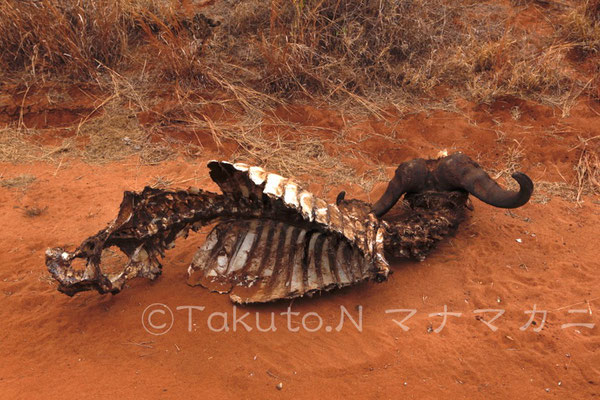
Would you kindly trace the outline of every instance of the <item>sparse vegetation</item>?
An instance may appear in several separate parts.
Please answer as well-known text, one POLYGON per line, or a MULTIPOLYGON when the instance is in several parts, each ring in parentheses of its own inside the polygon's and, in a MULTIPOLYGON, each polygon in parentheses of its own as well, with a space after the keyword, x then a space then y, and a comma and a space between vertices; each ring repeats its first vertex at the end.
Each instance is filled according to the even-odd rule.
POLYGON ((561 104, 585 83, 569 71, 563 59, 573 48, 583 57, 597 54, 600 44, 600 26, 597 0, 578 2, 517 2, 518 7, 538 7, 558 27, 549 34, 509 27, 508 21, 515 19, 519 10, 496 2, 463 2, 447 0, 423 1, 341 2, 330 0, 268 2, 263 0, 207 2, 200 5, 158 0, 96 1, 67 0, 62 2, 9 0, 0 4, 0 60, 6 77, 36 81, 53 77, 94 82, 102 86, 110 85, 111 72, 134 82, 139 89, 175 81, 193 88, 220 90, 233 95, 240 101, 254 101, 253 97, 240 99, 249 89, 263 99, 316 98, 327 101, 344 99, 356 102, 359 95, 366 104, 392 97, 429 96, 434 88, 444 85, 454 87, 457 93, 486 103, 507 95, 561 104))
POLYGON ((15 188, 24 189, 28 187, 32 183, 36 180, 35 176, 28 174, 21 174, 11 178, 0 178, 0 187, 7 188, 15 188))
MULTIPOLYGON (((312 164, 327 167, 329 177, 350 174, 353 168, 340 162, 326 149, 322 138, 308 135, 303 138, 270 132, 273 108, 294 102, 304 102, 341 109, 360 109, 382 119, 390 108, 402 109, 464 98, 477 103, 493 103, 499 99, 522 99, 559 107, 565 116, 578 97, 587 96, 600 100, 600 0, 570 1, 514 1, 507 3, 490 1, 414 0, 368 2, 345 2, 330 0, 278 1, 252 0, 211 0, 199 2, 161 0, 35 1, 8 0, 0 3, 0 64, 4 85, 17 82, 23 87, 20 121, 6 128, 0 138, 0 160, 13 162, 61 157, 67 154, 78 154, 91 163, 109 161, 137 154, 143 163, 156 163, 174 156, 171 144, 159 141, 150 133, 172 128, 210 135, 218 149, 225 142, 235 142, 235 150, 228 154, 235 159, 261 163, 285 173, 316 173, 305 169, 312 164), (84 115, 76 127, 70 127, 78 140, 67 140, 55 147, 42 146, 37 132, 26 129, 22 113, 30 89, 50 82, 94 88, 104 99, 94 103, 94 112, 84 115), (521 23, 519 19, 528 14, 542 15, 533 26, 521 23), (144 114, 150 122, 140 123, 139 115, 144 114)), ((515 121, 520 119, 521 111, 517 107, 511 112, 515 121)), ((187 152, 201 154, 201 143, 187 152)), ((374 182, 360 182, 369 187, 374 182)))
POLYGON ((599 137, 593 137, 588 139, 584 139, 580 138, 580 147, 581 145, 580 155, 576 166, 575 166, 577 181, 577 201, 580 202, 582 194, 596 194, 600 193, 600 145, 598 142, 599 137))
POLYGON ((23 215, 29 218, 33 218, 38 217, 40 216, 46 212, 48 208, 47 206, 42 208, 35 206, 28 207, 26 206, 24 210, 23 215))
POLYGON ((587 56, 597 54, 600 50, 600 0, 585 0, 569 11, 564 17, 564 24, 560 31, 566 41, 572 45, 577 58, 581 59, 587 56))

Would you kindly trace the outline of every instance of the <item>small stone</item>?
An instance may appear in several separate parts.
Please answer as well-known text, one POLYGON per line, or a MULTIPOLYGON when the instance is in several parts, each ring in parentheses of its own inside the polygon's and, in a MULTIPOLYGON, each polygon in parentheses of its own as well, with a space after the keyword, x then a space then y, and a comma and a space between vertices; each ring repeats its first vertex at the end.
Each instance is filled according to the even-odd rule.
POLYGON ((545 388, 546 393, 547 392, 550 392, 550 388, 545 388))
POLYGON ((283 384, 284 383, 280 382, 276 385, 276 387, 278 390, 282 390, 283 386, 283 384))
POLYGON ((517 237, 516 242, 521 243, 522 243, 522 239, 518 238, 517 237))

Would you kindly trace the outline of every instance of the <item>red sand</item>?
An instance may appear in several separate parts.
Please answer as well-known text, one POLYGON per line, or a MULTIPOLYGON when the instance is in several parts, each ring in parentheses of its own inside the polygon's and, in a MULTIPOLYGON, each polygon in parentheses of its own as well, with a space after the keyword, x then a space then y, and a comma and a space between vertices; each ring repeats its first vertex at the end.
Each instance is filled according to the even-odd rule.
MULTIPOLYGON (((441 243, 426 261, 399 263, 387 282, 366 284, 307 299, 237 309, 238 314, 251 313, 244 321, 254 330, 247 332, 239 323, 236 332, 211 332, 206 323, 211 312, 226 312, 231 329, 233 309, 228 297, 185 285, 186 270, 203 235, 181 239, 164 260, 164 273, 157 281, 135 280, 118 296, 83 293, 70 298, 57 292, 44 267, 44 250, 49 247, 76 245, 105 226, 115 216, 124 190, 139 189, 161 175, 187 186, 214 188, 206 174, 205 162, 172 161, 156 166, 139 166, 135 160, 98 166, 65 159, 62 164, 0 164, 3 179, 30 173, 38 178, 26 190, 0 188, 0 212, 4 225, 0 234, 0 389, 1 398, 201 398, 411 398, 600 398, 600 362, 598 226, 600 222, 599 197, 586 197, 582 207, 555 197, 548 204, 530 203, 511 214, 474 200, 475 210, 454 237, 441 243), (164 303, 173 311, 174 323, 169 332, 158 337, 147 333, 142 324, 143 309, 154 303, 164 303), (362 305, 362 333, 347 319, 341 331, 326 332, 325 326, 337 327, 343 305, 355 319, 362 305), (324 321, 320 331, 309 332, 302 327, 302 316, 315 311, 324 321), (520 330, 533 306, 549 312, 540 333, 541 317, 525 331, 520 330), (473 313, 478 309, 503 309, 506 313, 494 322, 496 333, 478 319, 491 320, 493 313, 473 313), (406 322, 406 333, 392 319, 401 320, 407 313, 385 314, 390 309, 416 309, 416 314, 406 322), (276 332, 257 332, 255 317, 259 313, 262 328, 268 326, 271 311, 275 313, 276 332), (461 317, 449 316, 446 326, 437 334, 442 318, 431 314, 445 310, 462 313, 461 317), (192 331, 188 332, 188 313, 177 306, 205 306, 204 311, 193 311, 192 331), (293 332, 288 329, 284 312, 290 304, 299 315, 291 317, 293 332), (24 216, 24 209, 35 206, 46 211, 36 217, 24 216), (561 328, 566 323, 596 323, 593 329, 582 327, 561 328), (580 309, 589 310, 585 315, 568 312, 580 309)), ((347 130, 357 141, 338 151, 362 150, 373 162, 379 161, 391 167, 414 156, 434 156, 439 149, 461 150, 478 159, 487 168, 501 167, 505 152, 519 142, 523 152, 522 169, 536 181, 572 180, 579 134, 586 138, 600 135, 599 105, 581 103, 563 120, 550 109, 512 101, 485 108, 462 104, 463 115, 440 111, 407 115, 384 122, 358 121, 347 130), (400 146, 376 134, 390 135, 407 141, 400 146), (522 117, 513 121, 509 109, 518 104, 522 117), (501 133, 506 134, 504 142, 496 142, 501 133)), ((339 113, 298 106, 293 112, 283 111, 278 116, 313 126, 343 127, 339 113)), ((369 194, 350 186, 350 196, 375 199, 386 185, 380 184, 369 194)), ((157 324, 170 321, 155 313, 152 321, 157 324)), ((346 157, 361 173, 363 162, 346 157)), ((316 326, 316 317, 307 316, 307 328, 316 326)), ((220 326, 223 318, 215 316, 212 325, 220 326)), ((326 197, 333 201, 333 189, 326 197)))

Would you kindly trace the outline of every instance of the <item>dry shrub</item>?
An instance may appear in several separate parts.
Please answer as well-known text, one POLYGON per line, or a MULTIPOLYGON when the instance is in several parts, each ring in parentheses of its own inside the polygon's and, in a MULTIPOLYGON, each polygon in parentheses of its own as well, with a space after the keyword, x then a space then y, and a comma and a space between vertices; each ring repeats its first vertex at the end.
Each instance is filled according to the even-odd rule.
POLYGON ((540 37, 523 30, 509 30, 507 20, 511 12, 508 6, 495 2, 462 2, 447 0, 424 1, 341 2, 334 0, 316 0, 297 2, 231 1, 231 8, 216 8, 212 11, 224 22, 217 32, 210 51, 211 56, 228 54, 229 65, 245 65, 247 69, 239 69, 245 80, 260 85, 259 90, 286 98, 301 96, 332 101, 349 100, 355 103, 367 104, 366 98, 383 100, 430 96, 433 89, 440 86, 453 87, 455 92, 479 102, 491 102, 500 97, 512 96, 561 105, 568 101, 578 83, 563 65, 569 47, 556 42, 553 37, 540 37))
POLYGON ((270 63, 274 73, 270 83, 276 91, 298 83, 319 90, 346 90, 359 94, 370 93, 372 88, 390 85, 412 89, 430 88, 436 83, 428 63, 435 51, 451 45, 457 38, 452 33, 444 35, 444 24, 456 16, 457 8, 448 6, 441 1, 361 2, 342 2, 331 0, 327 1, 309 1, 301 3, 283 3, 289 6, 294 5, 293 10, 283 10, 274 23, 273 32, 283 32, 293 41, 285 44, 283 34, 274 35, 266 50, 270 54, 275 54, 270 63), (291 36, 287 34, 291 27, 291 36))
POLYGON ((576 83, 564 66, 565 46, 552 46, 540 52, 533 49, 526 49, 514 41, 509 44, 510 50, 505 50, 499 45, 482 48, 483 55, 472 59, 476 61, 472 65, 472 77, 467 84, 467 94, 478 102, 489 103, 500 97, 512 96, 518 98, 524 98, 557 105, 564 105, 571 94, 576 83), (493 65, 487 69, 479 67, 483 65, 493 65))
POLYGON ((260 83, 265 91, 289 97, 297 94, 329 96, 348 93, 363 95, 400 88, 422 92, 437 84, 431 56, 459 40, 459 32, 448 28, 462 7, 440 0, 426 1, 339 2, 334 0, 293 2, 275 1, 269 4, 261 0, 236 2, 231 11, 223 9, 223 28, 214 40, 221 51, 235 56, 238 62, 246 60, 265 69, 260 83))
POLYGON ((95 75, 97 67, 101 64, 115 66, 121 62, 126 53, 133 20, 126 17, 128 10, 124 9, 125 2, 100 1, 96 2, 70 1, 61 2, 39 1, 4 1, 0 6, 0 12, 3 16, 0 23, 0 47, 2 51, 1 58, 6 69, 16 71, 26 69, 33 75, 57 71, 62 68, 69 75, 77 77, 95 75))

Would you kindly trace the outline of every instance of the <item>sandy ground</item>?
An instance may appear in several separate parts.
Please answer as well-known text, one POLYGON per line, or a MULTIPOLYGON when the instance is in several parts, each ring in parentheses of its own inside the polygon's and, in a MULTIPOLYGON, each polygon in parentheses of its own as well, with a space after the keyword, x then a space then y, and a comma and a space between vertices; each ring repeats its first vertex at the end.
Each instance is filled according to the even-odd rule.
MULTIPOLYGON (((170 161, 156 166, 142 166, 134 159, 103 165, 90 165, 71 158, 58 163, 0 164, 3 180, 28 173, 37 179, 25 187, 0 188, 0 214, 4 223, 0 232, 0 392, 2 398, 126 398, 348 398, 600 398, 600 350, 598 228, 600 221, 599 197, 586 196, 581 206, 558 197, 531 203, 510 213, 474 200, 475 209, 453 238, 443 241, 425 262, 412 261, 396 264, 387 283, 368 283, 312 298, 235 309, 251 331, 233 320, 234 309, 228 297, 185 285, 186 269, 203 238, 201 233, 178 242, 164 260, 164 273, 157 281, 135 280, 118 296, 83 293, 71 298, 58 293, 44 266, 44 250, 49 247, 78 245, 83 239, 103 228, 116 214, 123 190, 138 190, 162 176, 172 180, 175 186, 215 188, 207 176, 205 161, 216 155, 207 153, 206 159, 170 161), (166 314, 143 312, 153 303, 165 304, 173 314, 166 314), (495 331, 486 325, 497 313, 476 310, 505 310, 493 323, 495 331), (548 314, 536 313, 535 323, 524 329, 533 308, 548 314), (263 329, 269 327, 272 313, 276 331, 259 332, 256 317, 263 329), (143 322, 166 327, 147 332, 143 322), (579 326, 564 327, 564 323, 595 324, 594 328, 579 326), (43 211, 39 216, 26 215, 34 206, 43 211), (402 326, 394 323, 407 317, 411 310, 417 310, 402 326), (444 309, 452 313, 442 327, 444 309), (229 330, 218 332, 226 319, 229 330), (298 315, 281 315, 289 308, 298 315), (205 307, 191 312, 185 306, 205 307)), ((387 165, 390 177, 395 164, 415 156, 434 155, 440 149, 461 150, 479 160, 486 168, 501 168, 510 149, 521 151, 521 169, 536 181, 571 181, 579 136, 587 138, 600 134, 599 105, 579 104, 568 118, 561 118, 556 110, 518 103, 520 115, 514 119, 514 102, 500 102, 488 108, 461 104, 461 113, 438 111, 410 114, 386 121, 362 121, 344 129, 355 139, 346 150, 359 149, 372 160, 387 165), (380 133, 396 138, 396 143, 383 138, 380 133)), ((343 126, 341 115, 304 106, 278 115, 311 126, 343 126)), ((351 186, 352 196, 368 199, 380 195, 385 185, 377 185, 368 193, 351 186)), ((331 189, 324 194, 331 202, 337 192, 331 189)), ((360 160, 350 160, 360 173, 360 160)), ((319 181, 310 186, 319 193, 319 181)))

